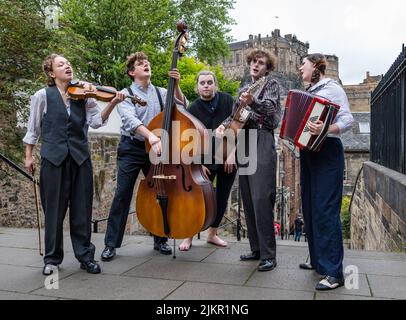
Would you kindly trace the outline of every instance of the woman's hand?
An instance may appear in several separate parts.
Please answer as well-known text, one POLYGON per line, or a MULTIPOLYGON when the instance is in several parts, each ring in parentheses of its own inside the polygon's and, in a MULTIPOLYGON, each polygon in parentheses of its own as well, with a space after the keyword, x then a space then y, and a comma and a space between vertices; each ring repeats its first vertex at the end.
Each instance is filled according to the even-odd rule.
POLYGON ((25 158, 25 165, 24 165, 27 171, 32 175, 35 173, 36 167, 36 163, 34 157, 30 156, 29 156, 25 158))
POLYGON ((318 120, 314 122, 310 121, 307 122, 307 126, 309 130, 312 135, 319 135, 321 132, 323 128, 324 122, 319 120, 318 120))
POLYGON ((111 103, 114 107, 115 106, 125 100, 126 96, 125 94, 121 92, 117 92, 115 97, 112 99, 111 103))

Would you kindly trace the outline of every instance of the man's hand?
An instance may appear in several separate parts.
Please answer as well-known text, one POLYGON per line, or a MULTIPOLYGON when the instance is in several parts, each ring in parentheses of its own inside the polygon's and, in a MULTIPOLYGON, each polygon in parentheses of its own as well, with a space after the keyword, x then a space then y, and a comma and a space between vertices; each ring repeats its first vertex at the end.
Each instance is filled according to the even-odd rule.
POLYGON ((169 72, 169 76, 173 79, 174 79, 176 84, 179 84, 180 78, 181 77, 180 74, 179 70, 175 68, 175 69, 170 70, 169 72))
POLYGON ((202 165, 203 174, 206 179, 209 180, 209 175, 211 175, 211 172, 210 171, 206 166, 202 165))
POLYGON ((247 106, 247 105, 251 105, 254 102, 252 94, 248 92, 243 92, 245 93, 242 93, 239 99, 241 103, 247 106))
POLYGON ((160 138, 151 133, 148 138, 148 140, 152 148, 153 152, 159 156, 161 155, 162 147, 162 146, 160 138))
POLYGON ((224 164, 224 171, 229 174, 233 172, 237 167, 235 159, 235 152, 231 152, 231 153, 227 159, 224 164))

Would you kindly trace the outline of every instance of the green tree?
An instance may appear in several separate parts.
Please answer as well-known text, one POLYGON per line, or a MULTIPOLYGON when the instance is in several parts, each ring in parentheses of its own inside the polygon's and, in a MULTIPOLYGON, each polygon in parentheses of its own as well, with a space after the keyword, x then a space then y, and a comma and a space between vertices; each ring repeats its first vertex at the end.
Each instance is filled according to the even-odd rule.
POLYGON ((124 62, 130 53, 141 50, 147 52, 154 69, 154 81, 158 84, 165 81, 167 73, 157 71, 157 66, 170 64, 170 56, 167 51, 173 45, 172 43, 177 33, 175 26, 180 17, 184 17, 189 26, 191 35, 189 55, 193 55, 203 61, 212 63, 228 53, 228 30, 226 26, 232 24, 233 20, 229 16, 228 10, 233 7, 234 0, 177 1, 173 0, 122 0, 118 1, 104 0, 62 0, 61 5, 62 14, 60 18, 62 27, 70 28, 74 33, 82 36, 86 41, 86 53, 82 56, 83 62, 80 66, 80 70, 85 70, 90 80, 111 85, 121 88, 129 84, 124 74, 124 62))
POLYGON ((341 218, 342 228, 343 238, 346 239, 350 239, 351 234, 350 233, 350 213, 349 209, 350 201, 350 197, 346 196, 344 196, 342 201, 341 212, 341 218))
POLYGON ((44 28, 44 19, 39 13, 37 5, 34 1, 10 0, 0 0, 0 102, 0 117, 2 120, 2 126, 0 130, 0 140, 2 143, 2 152, 15 159, 21 157, 22 147, 21 138, 22 134, 17 126, 17 115, 26 118, 27 114, 27 110, 26 106, 29 96, 38 86, 41 81, 41 64, 47 50, 51 32, 44 28))

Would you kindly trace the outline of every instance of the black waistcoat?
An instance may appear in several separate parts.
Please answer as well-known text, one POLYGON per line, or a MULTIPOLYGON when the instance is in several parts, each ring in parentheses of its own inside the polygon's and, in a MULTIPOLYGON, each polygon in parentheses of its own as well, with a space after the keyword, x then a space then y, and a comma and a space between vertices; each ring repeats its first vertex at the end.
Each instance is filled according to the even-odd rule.
POLYGON ((56 166, 60 165, 69 153, 77 164, 81 165, 90 155, 87 136, 88 130, 88 126, 86 122, 86 115, 85 100, 71 100, 70 107, 70 116, 69 116, 62 98, 61 94, 56 86, 46 88, 47 104, 47 111, 42 120, 41 134, 42 138, 41 157, 46 159, 56 166))

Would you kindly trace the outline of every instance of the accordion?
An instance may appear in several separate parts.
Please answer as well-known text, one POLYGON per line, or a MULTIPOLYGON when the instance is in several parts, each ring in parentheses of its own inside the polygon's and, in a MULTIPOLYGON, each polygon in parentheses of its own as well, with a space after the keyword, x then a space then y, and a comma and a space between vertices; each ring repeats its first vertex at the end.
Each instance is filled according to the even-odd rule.
POLYGON ((331 125, 335 118, 340 107, 339 105, 335 104, 324 98, 299 90, 290 90, 287 97, 280 135, 281 138, 301 149, 307 149, 311 151, 319 151, 327 135, 329 126, 331 125), (318 135, 312 135, 306 125, 308 121, 317 121, 318 119, 324 123, 321 133, 318 135))

